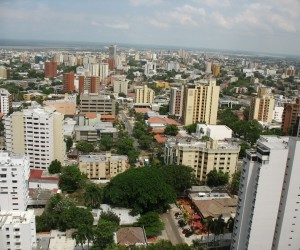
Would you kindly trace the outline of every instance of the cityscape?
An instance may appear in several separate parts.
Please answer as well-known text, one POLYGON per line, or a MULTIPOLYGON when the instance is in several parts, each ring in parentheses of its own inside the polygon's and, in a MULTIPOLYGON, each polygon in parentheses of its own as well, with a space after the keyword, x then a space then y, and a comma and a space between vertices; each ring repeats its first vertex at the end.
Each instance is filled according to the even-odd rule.
POLYGON ((72 250, 87 249, 123 250, 127 249, 174 250, 205 250, 209 249, 232 250, 300 250, 300 29, 299 22, 300 4, 297 0, 277 1, 268 5, 267 1, 243 3, 234 1, 196 0, 183 3, 164 0, 131 0, 102 3, 92 0, 88 3, 44 1, 36 5, 33 0, 0 2, 3 35, 0 41, 0 250, 72 250), (244 34, 246 24, 249 32, 244 34), (62 9, 69 7, 63 15, 62 9))

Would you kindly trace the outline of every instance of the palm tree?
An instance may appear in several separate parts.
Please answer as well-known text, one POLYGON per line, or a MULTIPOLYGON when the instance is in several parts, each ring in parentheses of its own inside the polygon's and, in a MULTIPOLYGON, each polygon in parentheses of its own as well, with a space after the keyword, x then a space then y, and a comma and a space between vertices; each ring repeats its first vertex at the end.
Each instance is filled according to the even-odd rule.
POLYGON ((101 188, 95 184, 90 184, 86 186, 86 188, 85 192, 83 195, 84 201, 86 205, 91 207, 94 208, 98 208, 102 201, 103 195, 102 188, 101 188))
POLYGON ((216 237, 217 236, 221 234, 224 234, 224 229, 225 225, 226 225, 224 220, 221 214, 218 218, 213 221, 213 226, 214 240, 215 243, 216 237))
POLYGON ((214 222, 213 222, 212 218, 207 218, 204 222, 205 225, 207 229, 207 235, 208 233, 207 238, 207 245, 209 242, 209 238, 210 230, 212 229, 213 225, 214 222))
POLYGON ((82 249, 84 249, 83 246, 87 240, 88 246, 88 250, 89 248, 89 243, 94 239, 94 235, 92 225, 81 224, 80 226, 79 224, 77 231, 76 231, 72 234, 72 238, 76 240, 76 245, 81 245, 82 249))

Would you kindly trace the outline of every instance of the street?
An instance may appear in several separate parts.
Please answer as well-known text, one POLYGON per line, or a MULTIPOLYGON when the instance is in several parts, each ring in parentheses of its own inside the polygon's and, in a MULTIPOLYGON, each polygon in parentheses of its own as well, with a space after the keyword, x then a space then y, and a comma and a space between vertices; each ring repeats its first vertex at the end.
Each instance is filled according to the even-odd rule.
POLYGON ((180 244, 185 242, 181 236, 179 231, 178 229, 178 225, 176 225, 174 219, 171 217, 174 216, 173 213, 169 212, 171 213, 165 213, 160 216, 161 220, 164 222, 166 234, 167 234, 168 238, 174 246, 175 245, 180 244))

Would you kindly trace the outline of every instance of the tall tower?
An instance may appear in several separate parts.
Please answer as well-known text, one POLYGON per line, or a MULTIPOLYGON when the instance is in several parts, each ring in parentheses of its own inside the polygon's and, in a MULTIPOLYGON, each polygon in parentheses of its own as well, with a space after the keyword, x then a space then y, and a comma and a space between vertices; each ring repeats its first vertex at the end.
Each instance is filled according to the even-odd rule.
POLYGON ((284 106, 283 116, 282 120, 282 124, 281 128, 284 133, 284 134, 288 135, 289 134, 295 134, 295 126, 297 123, 298 118, 299 120, 300 114, 300 97, 299 97, 294 101, 289 103, 285 103, 284 106))
POLYGON ((75 92, 73 91, 75 91, 74 80, 74 72, 69 72, 71 73, 64 73, 63 76, 63 89, 65 93, 75 92))
POLYGON ((12 109, 12 96, 6 89, 2 89, 1 87, 0 92, 0 112, 5 115, 7 115, 12 109))
POLYGON ((212 79, 207 83, 198 83, 185 85, 184 94, 182 119, 185 125, 189 125, 198 122, 204 122, 209 125, 213 125, 216 124, 217 118, 218 104, 220 87, 216 85, 216 79, 212 79))
POLYGON ((57 62, 55 61, 46 61, 45 64, 45 78, 57 77, 57 62))
POLYGON ((246 157, 243 162, 240 187, 239 198, 232 239, 232 249, 244 250, 269 249, 279 250, 284 249, 299 249, 300 243, 300 183, 299 179, 300 173, 300 139, 291 137, 261 136, 257 143, 257 147, 255 151, 247 151, 246 157))
POLYGON ((184 86, 183 85, 179 88, 172 87, 170 90, 170 97, 169 114, 172 115, 173 115, 179 118, 181 118, 182 114, 183 104, 183 102, 184 86))
POLYGON ((117 46, 115 45, 110 45, 109 48, 109 58, 114 59, 116 61, 117 50, 117 46))

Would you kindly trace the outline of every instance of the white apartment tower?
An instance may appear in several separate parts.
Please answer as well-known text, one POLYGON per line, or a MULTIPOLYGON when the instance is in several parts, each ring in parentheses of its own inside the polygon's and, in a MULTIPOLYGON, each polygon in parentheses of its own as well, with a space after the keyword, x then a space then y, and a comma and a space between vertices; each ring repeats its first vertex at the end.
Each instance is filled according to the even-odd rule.
POLYGON ((300 245, 300 144, 300 139, 291 137, 261 136, 257 143, 257 147, 255 151, 248 151, 243 163, 241 178, 239 198, 232 240, 231 249, 247 250, 267 249, 286 250, 284 249, 298 250, 300 245))
POLYGON ((36 231, 35 216, 33 210, 28 211, 0 211, 0 250, 30 250, 35 249, 36 245, 36 231))
POLYGON ((114 83, 114 93, 123 93, 127 95, 128 91, 128 86, 129 80, 125 79, 118 79, 120 80, 115 80, 114 83))
POLYGON ((29 173, 30 175, 29 166, 29 161, 28 157, 23 154, 18 155, 16 154, 10 154, 7 152, 0 152, 0 211, 16 210, 25 211, 27 207, 29 196, 28 185, 29 173))
POLYGON ((20 112, 16 112, 5 118, 5 127, 6 149, 11 152, 18 154, 25 154, 30 157, 30 168, 41 169, 47 169, 51 162, 56 159, 62 162, 64 161, 65 151, 65 145, 63 133, 63 123, 64 115, 55 111, 55 107, 48 106, 43 108, 25 109, 20 112))
POLYGON ((108 63, 101 63, 99 64, 100 68, 99 74, 100 80, 101 81, 107 78, 109 74, 109 67, 108 63))
POLYGON ((1 87, 0 92, 0 112, 4 114, 5 115, 7 115, 10 111, 12 107, 12 96, 6 89, 2 89, 1 87))

